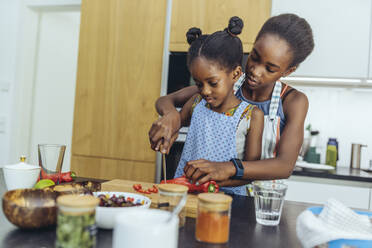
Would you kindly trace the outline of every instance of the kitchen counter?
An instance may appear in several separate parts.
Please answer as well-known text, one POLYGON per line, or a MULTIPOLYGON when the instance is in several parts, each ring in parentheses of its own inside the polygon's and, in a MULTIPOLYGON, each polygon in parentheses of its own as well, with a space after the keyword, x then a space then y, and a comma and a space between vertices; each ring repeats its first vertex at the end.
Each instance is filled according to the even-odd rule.
POLYGON ((351 169, 347 167, 338 167, 334 170, 328 171, 314 171, 304 170, 301 168, 295 167, 294 171, 293 171, 292 175, 297 176, 313 177, 329 179, 347 180, 352 181, 363 182, 367 182, 372 183, 372 173, 368 172, 358 169, 351 169))
MULTIPOLYGON (((206 247, 267 247, 300 247, 300 243, 296 235, 296 217, 310 205, 287 201, 284 204, 282 216, 280 224, 275 227, 267 227, 256 223, 255 218, 253 198, 241 196, 233 196, 231 220, 230 235, 230 240, 228 244, 215 246, 199 243, 194 239, 195 225, 195 219, 187 218, 185 226, 179 230, 179 247, 183 248, 206 247)), ((0 247, 6 248, 41 247, 54 247, 55 239, 55 228, 46 229, 31 231, 21 230, 8 222, 1 209, 0 214, 0 247)), ((106 230, 98 229, 97 240, 97 248, 106 247, 112 247, 112 231, 106 230)), ((2 170, 0 170, 0 192, 2 197, 6 190, 2 170)))

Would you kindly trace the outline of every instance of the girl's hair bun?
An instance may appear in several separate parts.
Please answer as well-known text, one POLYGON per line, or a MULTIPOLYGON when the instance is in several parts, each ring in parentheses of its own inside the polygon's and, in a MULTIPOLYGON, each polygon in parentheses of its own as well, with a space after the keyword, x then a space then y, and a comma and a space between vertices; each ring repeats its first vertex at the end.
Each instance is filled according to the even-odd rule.
POLYGON ((191 46, 191 43, 195 41, 197 39, 202 35, 202 31, 198 28, 194 27, 192 28, 190 28, 186 34, 187 41, 191 46))
POLYGON ((228 32, 232 34, 233 35, 239 35, 242 31, 244 24, 242 19, 236 16, 232 17, 231 17, 229 21, 228 28, 227 27, 228 32))

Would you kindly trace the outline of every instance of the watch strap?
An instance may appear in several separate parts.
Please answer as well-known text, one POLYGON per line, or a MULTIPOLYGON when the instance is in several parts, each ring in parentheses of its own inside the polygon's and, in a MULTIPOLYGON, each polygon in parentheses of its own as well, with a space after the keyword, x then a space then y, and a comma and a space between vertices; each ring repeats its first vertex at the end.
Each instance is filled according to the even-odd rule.
POLYGON ((234 176, 230 178, 235 179, 241 179, 243 177, 244 173, 244 168, 241 160, 237 158, 232 158, 230 161, 232 162, 236 169, 236 172, 234 176))

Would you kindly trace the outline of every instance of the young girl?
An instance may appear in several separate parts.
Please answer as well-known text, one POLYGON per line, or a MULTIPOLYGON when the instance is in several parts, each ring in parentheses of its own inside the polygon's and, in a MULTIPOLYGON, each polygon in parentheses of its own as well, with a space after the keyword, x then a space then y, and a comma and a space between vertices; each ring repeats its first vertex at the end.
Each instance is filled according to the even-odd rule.
MULTIPOLYGON (((242 44, 237 35, 241 33, 243 22, 239 17, 232 17, 225 31, 219 31, 209 35, 201 35, 200 29, 192 28, 187 32, 187 40, 191 45, 188 53, 187 64, 190 72, 197 86, 198 92, 186 102, 180 114, 185 126, 191 121, 189 130, 179 164, 174 177, 181 177, 184 173, 184 168, 187 163, 198 159, 206 159, 216 161, 224 161, 232 159, 257 160, 261 155, 261 144, 263 125, 263 112, 252 105, 237 98, 233 91, 234 84, 240 77, 242 73, 241 63, 243 53, 242 44)), ((244 186, 223 188, 222 190, 234 194, 246 195, 246 190, 244 186)), ((248 183, 244 181, 235 181, 234 186, 248 183)))
MULTIPOLYGON (((278 81, 281 77, 290 75, 306 58, 312 52, 314 45, 312 30, 306 20, 293 14, 284 14, 272 17, 266 21, 256 38, 253 48, 249 56, 246 66, 246 76, 241 87, 236 94, 242 100, 258 106, 265 113, 265 124, 263 146, 263 160, 257 161, 243 161, 243 179, 252 180, 256 179, 263 180, 287 178, 291 175, 294 166, 303 140, 304 122, 308 108, 308 100, 304 94, 278 81)), ((162 152, 166 153, 177 136, 181 117, 174 107, 175 103, 183 103, 192 96, 197 90, 193 85, 172 94, 160 98, 156 105, 158 112, 164 116, 154 123, 149 133, 152 148, 157 151, 162 144, 162 152)), ((220 186, 228 184, 232 175, 236 174, 236 169, 230 161, 218 162, 211 160, 202 160, 200 161, 190 161, 184 169, 186 176, 193 180, 202 183, 212 179, 220 182, 220 186)))

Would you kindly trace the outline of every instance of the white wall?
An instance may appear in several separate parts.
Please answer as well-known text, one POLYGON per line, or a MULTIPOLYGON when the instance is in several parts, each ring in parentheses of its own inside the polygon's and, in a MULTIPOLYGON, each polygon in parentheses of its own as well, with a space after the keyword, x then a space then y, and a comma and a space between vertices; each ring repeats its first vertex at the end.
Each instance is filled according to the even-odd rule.
POLYGON ((350 163, 351 143, 359 143, 368 145, 368 148, 362 148, 362 156, 361 167, 368 168, 368 162, 372 157, 372 116, 371 112, 372 106, 372 89, 355 89, 335 88, 294 86, 298 89, 304 92, 307 96, 309 100, 309 109, 305 124, 312 124, 312 129, 320 131, 318 142, 319 150, 321 153, 321 162, 324 163, 325 159, 326 144, 329 137, 336 137, 339 143, 339 158, 338 165, 348 167, 350 163))
POLYGON ((70 153, 72 133, 73 112, 76 77, 78 46, 80 22, 80 1, 76 0, 70 1, 52 1, 0 0, 0 167, 5 164, 16 163, 20 155, 27 155, 29 163, 36 164, 37 143, 55 143, 66 144, 67 148, 64 163, 63 170, 68 170, 70 166, 70 153), (28 130, 22 133, 18 130, 28 130), (17 118, 21 115, 25 118, 17 118), (23 101, 17 99, 28 99, 23 101))
POLYGON ((0 0, 0 165, 7 164, 9 161, 9 139, 10 141, 9 133, 11 122, 12 94, 15 89, 13 88, 14 84, 16 67, 16 55, 18 23, 18 14, 19 0, 0 0))
POLYGON ((34 164, 38 164, 37 151, 37 144, 66 144, 66 151, 62 169, 67 172, 70 167, 72 132, 76 79, 78 47, 80 20, 80 12, 74 11, 52 11, 43 13, 40 16, 39 26, 38 51, 36 56, 33 107, 32 115, 30 145, 28 154, 30 163, 34 164))

